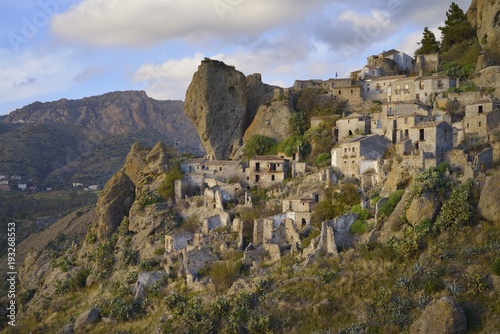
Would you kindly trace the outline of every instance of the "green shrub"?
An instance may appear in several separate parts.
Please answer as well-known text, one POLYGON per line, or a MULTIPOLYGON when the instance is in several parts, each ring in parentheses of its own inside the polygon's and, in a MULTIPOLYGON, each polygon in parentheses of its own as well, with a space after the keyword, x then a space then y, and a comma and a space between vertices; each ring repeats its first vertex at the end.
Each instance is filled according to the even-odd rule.
POLYGON ((369 211, 366 209, 362 209, 360 204, 356 204, 358 205, 353 206, 351 212, 356 214, 358 215, 358 219, 362 221, 366 221, 369 217, 369 211))
POLYGON ((157 193, 154 192, 150 192, 144 189, 143 189, 136 200, 139 205, 143 208, 146 206, 158 203, 161 203, 163 200, 162 196, 161 196, 157 193))
POLYGON ((472 207, 469 201, 473 184, 474 183, 470 180, 465 183, 452 188, 450 196, 443 204, 435 225, 438 230, 443 231, 457 232, 469 223, 472 217, 472 207))
POLYGON ((317 166, 321 166, 328 165, 330 161, 331 157, 330 153, 322 153, 318 155, 315 162, 317 166))
POLYGON ((306 230, 306 232, 302 235, 301 236, 301 245, 302 249, 304 249, 308 247, 313 239, 320 235, 320 231, 318 229, 313 228, 306 230))
POLYGON ((170 167, 166 174, 164 179, 161 184, 158 188, 158 193, 164 200, 169 201, 173 200, 175 197, 175 180, 182 179, 182 174, 180 170, 179 166, 175 165, 170 167))
POLYGON ((350 232, 354 234, 358 235, 366 233, 369 229, 369 225, 370 226, 367 222, 360 220, 356 220, 350 227, 350 232))
POLYGON ((246 159, 250 159, 256 155, 264 155, 275 154, 277 153, 276 148, 276 142, 273 138, 267 137, 262 135, 254 134, 246 141, 244 149, 244 155, 246 159))
POLYGON ((401 199, 405 191, 406 190, 402 189, 394 192, 389 195, 388 200, 387 202, 382 205, 379 209, 379 213, 380 217, 389 217, 392 213, 397 205, 401 199))

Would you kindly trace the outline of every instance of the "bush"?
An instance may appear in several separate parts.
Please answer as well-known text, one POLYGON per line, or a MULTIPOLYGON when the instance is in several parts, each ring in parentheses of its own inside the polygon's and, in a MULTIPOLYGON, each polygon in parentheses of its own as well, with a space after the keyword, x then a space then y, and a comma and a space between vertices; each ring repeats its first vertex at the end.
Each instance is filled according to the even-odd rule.
POLYGON ((406 190, 402 189, 394 192, 389 195, 388 201, 381 206, 379 210, 379 213, 380 217, 389 217, 392 213, 397 205, 401 199, 405 191, 406 190))
POLYGON ((246 141, 244 149, 244 155, 246 159, 250 159, 256 155, 264 155, 275 154, 277 153, 276 142, 273 138, 267 137, 262 135, 254 134, 246 141))
POLYGON ((165 178, 161 184, 158 188, 158 193, 164 200, 168 201, 172 201, 175 197, 175 180, 182 179, 182 174, 179 167, 177 165, 173 165, 168 171, 165 176, 165 178))
POLYGON ((436 221, 436 227, 438 230, 445 231, 456 232, 461 229, 469 223, 472 217, 472 207, 468 200, 469 200, 473 184, 472 180, 453 188, 449 198, 444 202, 439 215, 436 221))
POLYGON ((363 234, 367 232, 369 228, 369 224, 367 222, 359 220, 356 220, 350 227, 350 232, 358 235, 363 234))
POLYGON ((322 153, 318 155, 315 162, 317 166, 325 166, 329 165, 331 158, 331 154, 329 153, 322 153))

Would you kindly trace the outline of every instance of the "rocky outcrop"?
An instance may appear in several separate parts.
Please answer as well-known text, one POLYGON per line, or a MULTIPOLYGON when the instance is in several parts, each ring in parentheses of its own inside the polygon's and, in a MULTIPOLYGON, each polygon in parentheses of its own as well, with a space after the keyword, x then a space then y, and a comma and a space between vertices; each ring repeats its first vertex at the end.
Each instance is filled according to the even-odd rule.
POLYGON ((420 318, 415 321, 411 327, 410 334, 432 334, 436 333, 445 334, 462 334, 467 332, 467 319, 464 311, 452 297, 444 297, 430 303, 423 312, 420 318))
POLYGON ((498 200, 500 197, 500 170, 496 169, 491 176, 487 177, 483 188, 481 194, 478 206, 478 212, 481 217, 486 220, 493 222, 500 222, 500 205, 498 205, 498 200))
MULTIPOLYGON (((205 58, 198 68, 186 93, 186 100, 184 108, 184 112, 193 122, 208 155, 216 159, 228 159, 234 156, 243 143, 243 137, 247 138, 253 131, 248 132, 249 126, 258 119, 257 114, 267 114, 269 110, 261 109, 264 104, 273 102, 276 93, 283 91, 276 87, 270 86, 262 83, 260 74, 254 74, 247 77, 241 72, 232 67, 227 65, 222 62, 205 58)), ((266 133, 272 136, 284 137, 288 131, 284 131, 282 125, 278 125, 276 120, 271 127, 267 127, 266 133)), ((260 128, 261 123, 256 123, 252 128, 256 130, 260 128)), ((267 123, 270 119, 266 119, 263 123, 267 123)))
POLYGON ((429 192, 425 192, 420 196, 413 199, 406 213, 406 217, 409 223, 416 225, 420 224, 423 220, 428 220, 432 221, 435 217, 438 211, 439 207, 439 202, 435 195, 429 192))
POLYGON ((99 218, 97 231, 100 239, 105 239, 112 235, 119 225, 125 215, 127 216, 134 200, 135 189, 134 184, 130 179, 123 171, 119 171, 107 182, 97 202, 96 211, 99 218))
POLYGON ((476 30, 477 28, 477 35, 483 49, 490 51, 500 56, 500 4, 498 1, 482 0, 473 0, 467 12, 467 19, 476 30))
MULTIPOLYGON (((166 146, 162 143, 157 143, 151 150, 140 143, 135 143, 127 156, 124 167, 113 176, 106 184, 98 200, 96 210, 99 217, 98 226, 97 230, 99 238, 107 238, 114 232, 121 222, 124 217, 129 215, 136 196, 140 196, 143 190, 148 192, 155 191, 164 178, 165 173, 168 169, 169 164, 174 155, 172 152, 168 152, 166 146)), ((142 211, 139 207, 135 211, 142 211)))
POLYGON ((251 135, 257 134, 273 138, 280 141, 287 137, 289 128, 288 124, 292 114, 288 106, 288 101, 274 101, 276 102, 267 103, 260 106, 255 117, 250 125, 245 132, 243 139, 244 141, 248 140, 251 135))

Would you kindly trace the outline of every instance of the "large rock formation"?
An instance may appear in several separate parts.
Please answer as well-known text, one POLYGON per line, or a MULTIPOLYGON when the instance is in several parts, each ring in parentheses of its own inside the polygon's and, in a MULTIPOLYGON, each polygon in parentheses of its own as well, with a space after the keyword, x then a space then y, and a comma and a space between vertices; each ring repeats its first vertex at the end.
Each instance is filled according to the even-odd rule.
POLYGON ((167 149, 163 143, 157 143, 151 150, 140 143, 135 143, 127 156, 124 167, 113 176, 106 184, 100 196, 96 206, 96 211, 99 218, 97 226, 97 234, 100 239, 106 239, 115 231, 125 216, 128 216, 136 197, 140 195, 143 191, 150 192, 154 192, 163 180, 173 155, 167 151, 167 149))
POLYGON ((493 172, 493 174, 487 178, 483 187, 478 205, 478 211, 480 216, 484 219, 493 222, 500 222, 500 205, 498 205, 498 200, 500 197, 500 170, 498 169, 493 172))
POLYGON ((467 12, 467 18, 473 27, 477 29, 477 35, 483 49, 491 51, 500 56, 500 2, 495 0, 473 0, 467 12))
MULTIPOLYGON (((274 110, 262 109, 263 105, 269 107, 277 96, 283 93, 282 89, 262 83, 260 74, 254 74, 247 77, 233 67, 216 60, 204 59, 198 69, 187 91, 184 112, 193 122, 196 128, 208 155, 216 159, 228 159, 234 156, 243 143, 243 139, 254 133, 264 134, 277 139, 283 139, 288 130, 283 128, 283 119, 279 122, 271 122, 267 124, 269 120, 264 121, 267 126, 264 133, 256 132, 247 130, 251 124, 262 117, 255 115, 270 113, 274 110)), ((260 131, 262 127, 262 122, 258 121, 252 128, 260 131)), ((282 103, 286 110, 278 115, 289 113, 287 103, 282 103)), ((272 114, 269 118, 273 118, 272 114)))

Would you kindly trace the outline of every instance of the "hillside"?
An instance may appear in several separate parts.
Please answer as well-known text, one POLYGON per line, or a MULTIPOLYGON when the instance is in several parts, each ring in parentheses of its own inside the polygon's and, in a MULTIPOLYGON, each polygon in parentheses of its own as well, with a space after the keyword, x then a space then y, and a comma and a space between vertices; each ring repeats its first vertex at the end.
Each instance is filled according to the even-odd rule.
MULTIPOLYGON (((95 209, 79 210, 19 244, 20 311, 16 328, 21 331, 96 333, 120 332, 191 333, 422 333, 490 333, 500 324, 498 316, 499 267, 498 248, 498 205, 492 205, 498 196, 498 168, 480 176, 475 182, 460 182, 462 174, 446 165, 428 169, 411 180, 406 188, 391 193, 379 209, 359 210, 360 197, 352 180, 322 181, 315 172, 290 181, 285 189, 275 187, 266 192, 252 192, 253 208, 245 203, 244 196, 236 191, 221 209, 215 200, 212 191, 234 191, 238 184, 218 182, 216 186, 174 202, 158 195, 175 180, 171 176, 179 158, 161 143, 150 149, 134 143, 123 167, 106 184, 95 209), (279 247, 270 240, 265 252, 259 253, 259 232, 250 232, 260 219, 282 212, 279 203, 289 198, 297 198, 312 190, 322 190, 329 195, 313 208, 313 224, 304 230, 290 249, 286 240, 279 247), (330 204, 334 212, 354 212, 360 223, 341 234, 325 231, 332 222, 314 223, 315 215, 321 216, 330 204), (179 238, 177 247, 166 242, 170 237, 179 238), (198 236, 182 246, 182 237, 198 236), (235 218, 224 226, 223 217, 235 218), (328 196, 334 196, 335 202, 328 204, 328 196), (214 217, 221 218, 218 226, 214 217)), ((379 201, 381 188, 366 194, 372 203, 379 201)), ((334 219, 348 219, 352 214, 334 219)), ((329 173, 327 168, 318 174, 329 173)))

